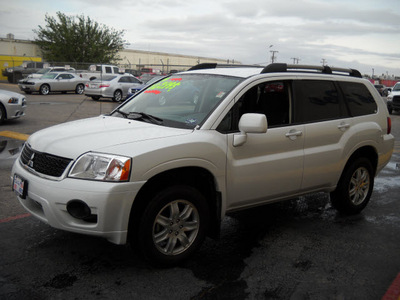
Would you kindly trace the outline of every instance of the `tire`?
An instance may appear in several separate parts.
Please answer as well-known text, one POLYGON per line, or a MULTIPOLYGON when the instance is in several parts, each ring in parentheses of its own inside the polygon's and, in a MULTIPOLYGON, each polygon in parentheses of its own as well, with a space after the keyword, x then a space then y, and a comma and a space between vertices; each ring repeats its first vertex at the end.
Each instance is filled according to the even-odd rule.
POLYGON ((121 90, 116 90, 114 93, 113 101, 117 102, 121 101, 123 97, 122 92, 121 90))
POLYGON ((100 99, 100 96, 91 96, 92 99, 96 101, 100 99))
POLYGON ((76 86, 75 93, 80 95, 84 93, 84 88, 85 88, 83 84, 79 84, 76 86))
POLYGON ((1 103, 0 105, 0 124, 2 124, 6 119, 7 118, 6 111, 3 105, 1 103))
POLYGON ((40 92, 41 95, 48 95, 50 93, 50 89, 49 85, 45 84, 43 84, 40 88, 39 92, 40 92))
POLYGON ((335 191, 331 193, 331 203, 337 210, 345 214, 356 214, 361 212, 365 208, 369 201, 371 196, 374 184, 374 178, 373 167, 368 159, 362 157, 353 161, 344 171, 335 191))
POLYGON ((159 266, 168 267, 176 265, 182 262, 195 252, 201 245, 205 238, 209 222, 209 210, 206 200, 202 194, 194 188, 189 186, 180 185, 169 187, 156 194, 143 212, 138 228, 136 244, 144 258, 152 264, 159 266))

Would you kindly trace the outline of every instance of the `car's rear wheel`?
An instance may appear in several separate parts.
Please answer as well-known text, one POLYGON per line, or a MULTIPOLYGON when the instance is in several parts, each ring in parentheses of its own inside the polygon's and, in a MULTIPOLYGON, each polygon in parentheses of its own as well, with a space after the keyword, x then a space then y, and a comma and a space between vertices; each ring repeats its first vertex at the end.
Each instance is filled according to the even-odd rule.
POLYGON ((143 213, 140 223, 138 227, 137 242, 142 254, 149 262, 163 266, 170 266, 178 264, 188 257, 199 248, 205 237, 209 221, 208 205, 203 195, 193 187, 180 185, 169 187, 161 191, 154 196, 143 213))
POLYGON ((43 84, 40 88, 40 94, 43 95, 48 95, 50 93, 50 89, 49 85, 45 84, 43 84))
POLYGON ((114 95, 113 100, 117 102, 121 101, 123 96, 122 93, 122 91, 120 90, 116 90, 114 93, 114 95))
POLYGON ((79 84, 76 86, 75 93, 80 95, 83 94, 84 90, 84 86, 83 84, 79 84))
POLYGON ((360 212, 365 208, 369 201, 372 193, 374 182, 374 178, 373 167, 368 159, 362 157, 353 161, 345 170, 341 178, 335 191, 331 193, 331 201, 333 206, 341 212, 348 214, 355 214, 360 212))

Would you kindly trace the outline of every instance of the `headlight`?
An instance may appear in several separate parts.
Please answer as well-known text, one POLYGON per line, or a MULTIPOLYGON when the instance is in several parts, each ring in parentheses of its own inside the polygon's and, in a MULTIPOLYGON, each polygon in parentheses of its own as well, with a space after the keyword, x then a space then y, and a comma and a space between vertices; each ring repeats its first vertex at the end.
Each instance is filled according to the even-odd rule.
POLYGON ((19 100, 19 99, 15 97, 11 97, 8 101, 9 104, 18 104, 19 100))
POLYGON ((69 177, 83 179, 95 180, 104 181, 128 181, 131 169, 131 158, 122 156, 111 155, 98 153, 87 153, 78 158, 69 173, 69 177))

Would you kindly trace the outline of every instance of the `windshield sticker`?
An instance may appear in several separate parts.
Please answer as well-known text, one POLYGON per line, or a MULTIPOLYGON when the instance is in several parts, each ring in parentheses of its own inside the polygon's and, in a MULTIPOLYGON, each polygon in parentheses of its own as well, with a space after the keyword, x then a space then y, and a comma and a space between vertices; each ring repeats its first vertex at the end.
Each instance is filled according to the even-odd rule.
POLYGON ((182 78, 167 78, 155 84, 148 89, 149 93, 152 90, 156 90, 160 91, 161 90, 165 90, 168 92, 175 88, 176 87, 181 85, 181 82, 182 78))
POLYGON ((215 96, 218 98, 222 98, 225 94, 226 93, 222 91, 220 92, 215 96))
POLYGON ((143 93, 148 93, 159 94, 162 92, 158 90, 147 90, 143 93))
POLYGON ((191 118, 192 119, 187 119, 186 122, 188 124, 197 124, 197 119, 191 118))

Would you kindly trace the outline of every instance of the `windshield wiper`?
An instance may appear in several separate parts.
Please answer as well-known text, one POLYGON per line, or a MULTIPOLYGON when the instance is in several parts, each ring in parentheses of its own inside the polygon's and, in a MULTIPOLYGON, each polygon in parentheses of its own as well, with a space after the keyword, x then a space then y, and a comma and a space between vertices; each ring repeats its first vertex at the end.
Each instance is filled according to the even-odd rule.
POLYGON ((157 117, 141 112, 131 112, 125 116, 129 119, 136 120, 142 120, 148 122, 149 122, 160 125, 163 124, 163 119, 157 117))
POLYGON ((124 112, 118 109, 114 111, 117 112, 122 115, 126 118, 128 118, 129 114, 129 113, 124 112))

